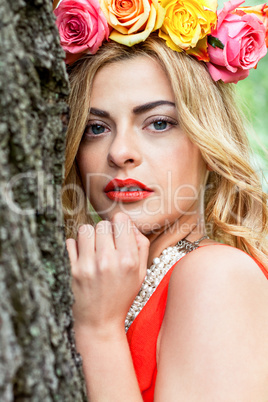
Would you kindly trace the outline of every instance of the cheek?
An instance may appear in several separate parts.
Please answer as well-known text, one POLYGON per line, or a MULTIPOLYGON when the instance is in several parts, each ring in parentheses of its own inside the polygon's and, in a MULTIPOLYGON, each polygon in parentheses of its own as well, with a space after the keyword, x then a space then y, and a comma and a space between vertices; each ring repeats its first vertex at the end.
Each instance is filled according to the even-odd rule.
POLYGON ((100 150, 96 152, 87 146, 80 146, 77 156, 76 160, 82 183, 86 195, 93 206, 97 211, 98 209, 99 203, 101 211, 103 208, 102 204, 103 200, 101 195, 103 190, 105 182, 109 181, 113 178, 105 172, 105 157, 102 158, 100 150))
POLYGON ((76 161, 81 180, 83 187, 84 190, 87 196, 89 195, 89 189, 90 185, 89 180, 92 174, 92 160, 88 156, 83 150, 79 149, 78 153, 77 154, 76 161))
POLYGON ((166 156, 162 166, 166 166, 169 172, 168 174, 172 183, 173 189, 183 195, 192 196, 198 192, 205 180, 206 174, 206 166, 204 161, 198 148, 188 141, 183 144, 185 146, 174 147, 173 152, 166 156))
POLYGON ((97 155, 86 147, 87 146, 80 146, 80 147, 78 151, 76 159, 78 168, 83 182, 88 174, 89 175, 99 171, 100 167, 99 165, 100 161, 100 157, 97 157, 97 155))

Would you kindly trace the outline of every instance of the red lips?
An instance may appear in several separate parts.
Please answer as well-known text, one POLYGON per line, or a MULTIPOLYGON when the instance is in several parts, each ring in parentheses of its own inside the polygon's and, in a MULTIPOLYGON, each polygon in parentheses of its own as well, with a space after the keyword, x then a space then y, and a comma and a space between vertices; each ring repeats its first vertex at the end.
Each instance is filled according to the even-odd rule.
POLYGON ((129 178, 124 180, 118 179, 114 179, 110 181, 104 189, 104 191, 109 199, 120 202, 129 203, 138 201, 146 198, 152 194, 154 191, 142 183, 133 179, 129 178), (131 191, 131 187, 137 187, 137 190, 131 191), (124 186, 130 189, 130 190, 127 189, 121 190, 124 186))

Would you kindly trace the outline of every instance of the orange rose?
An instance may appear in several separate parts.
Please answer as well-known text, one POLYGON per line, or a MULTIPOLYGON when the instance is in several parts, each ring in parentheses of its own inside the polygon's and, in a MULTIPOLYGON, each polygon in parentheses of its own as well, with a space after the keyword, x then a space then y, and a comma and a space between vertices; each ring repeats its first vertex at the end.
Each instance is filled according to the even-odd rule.
POLYGON ((154 31, 160 28, 163 22, 165 14, 165 10, 163 8, 158 2, 158 0, 100 0, 100 5, 109 25, 114 28, 109 37, 112 40, 128 46, 131 46, 142 41, 145 41, 152 31, 154 31))
POLYGON ((240 7, 237 9, 250 14, 254 13, 263 23, 266 29, 266 47, 268 47, 268 7, 267 3, 264 3, 264 4, 256 6, 249 7, 240 7))

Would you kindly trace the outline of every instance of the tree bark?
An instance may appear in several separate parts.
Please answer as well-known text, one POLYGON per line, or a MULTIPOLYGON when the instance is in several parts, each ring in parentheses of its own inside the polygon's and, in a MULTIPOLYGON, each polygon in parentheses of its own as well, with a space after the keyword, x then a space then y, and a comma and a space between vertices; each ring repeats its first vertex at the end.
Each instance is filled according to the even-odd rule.
POLYGON ((66 124, 62 118, 67 112, 65 98, 68 93, 68 80, 65 70, 63 53, 60 47, 58 34, 52 10, 52 0, 0 0, 0 166, 0 370, 0 402, 19 401, 68 401, 77 402, 86 400, 80 359, 75 351, 72 327, 70 279, 69 261, 66 254, 60 196, 63 175, 65 135, 66 124))

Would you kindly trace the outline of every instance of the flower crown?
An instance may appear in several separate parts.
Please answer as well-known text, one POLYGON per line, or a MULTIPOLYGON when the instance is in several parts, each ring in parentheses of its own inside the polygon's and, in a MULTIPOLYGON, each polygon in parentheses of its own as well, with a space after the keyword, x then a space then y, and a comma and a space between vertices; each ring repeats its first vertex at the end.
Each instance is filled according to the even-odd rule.
POLYGON ((259 60, 266 55, 268 44, 268 3, 253 7, 239 7, 245 1, 233 0, 227 2, 222 9, 217 12, 217 0, 54 0, 53 6, 62 46, 66 53, 66 63, 71 64, 77 60, 84 54, 95 54, 105 40, 111 40, 128 46, 132 46, 145 40, 153 31, 158 30, 158 34, 172 50, 189 54, 206 63, 213 80, 221 80, 227 83, 235 83, 247 77, 251 68, 256 68, 259 60))

